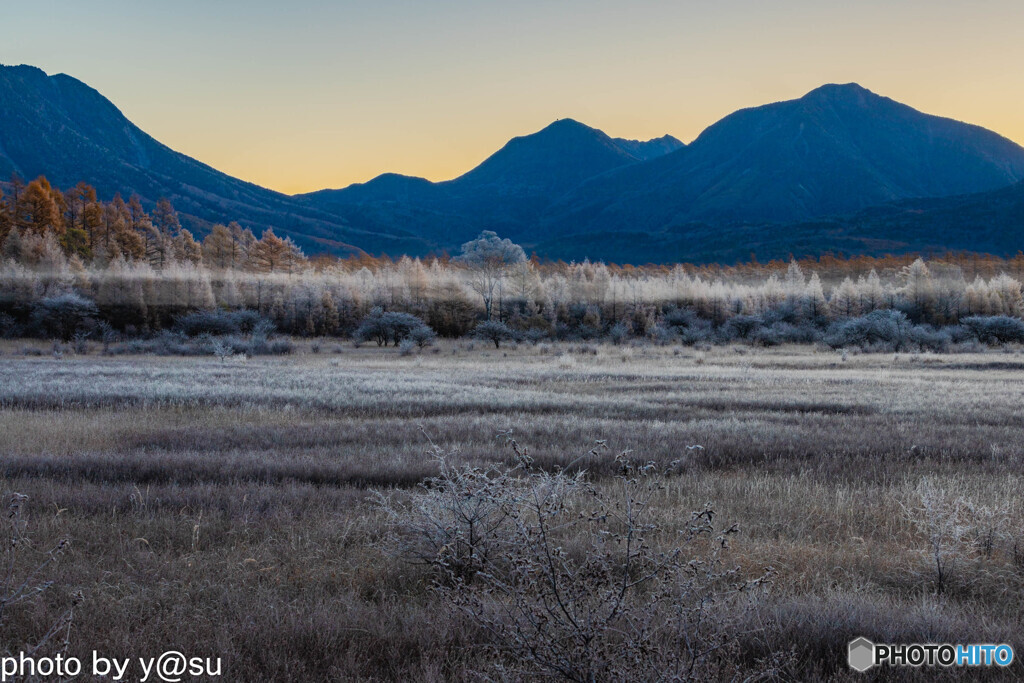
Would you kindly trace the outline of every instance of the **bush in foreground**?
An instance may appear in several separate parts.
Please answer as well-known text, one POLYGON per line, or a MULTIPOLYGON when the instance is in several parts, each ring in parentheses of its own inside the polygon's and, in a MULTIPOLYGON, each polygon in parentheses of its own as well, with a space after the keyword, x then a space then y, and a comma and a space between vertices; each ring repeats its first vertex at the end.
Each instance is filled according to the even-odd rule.
MULTIPOLYGON (((616 457, 617 481, 610 487, 593 486, 583 470, 571 475, 568 468, 550 472, 535 467, 529 455, 509 436, 516 464, 510 467, 454 467, 436 447, 441 474, 426 481, 420 492, 404 505, 382 496, 381 503, 393 522, 395 548, 408 560, 428 565, 435 571, 435 590, 448 606, 474 621, 490 638, 489 649, 495 665, 516 677, 550 676, 577 681, 612 680, 706 680, 732 677, 736 652, 730 629, 755 604, 765 577, 744 580, 724 559, 737 526, 715 526, 713 509, 706 507, 671 526, 656 515, 652 502, 669 475, 652 463, 638 462, 625 452, 616 457)), ((771 656, 758 664, 762 674, 776 671, 782 660, 771 656)))

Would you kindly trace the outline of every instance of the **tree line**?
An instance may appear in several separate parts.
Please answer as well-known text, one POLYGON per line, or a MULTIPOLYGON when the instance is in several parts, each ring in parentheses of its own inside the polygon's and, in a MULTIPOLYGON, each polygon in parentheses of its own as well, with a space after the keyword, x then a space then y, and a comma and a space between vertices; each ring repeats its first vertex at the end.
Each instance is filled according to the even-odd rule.
POLYGON ((119 193, 109 202, 100 201, 94 188, 83 182, 66 191, 55 189, 43 175, 26 184, 16 175, 11 177, 6 194, 0 187, 0 244, 4 258, 30 265, 45 265, 56 260, 58 252, 67 258, 100 267, 117 260, 146 263, 158 270, 177 264, 189 264, 263 272, 293 272, 305 266, 305 256, 290 238, 280 238, 269 228, 259 238, 236 222, 215 225, 200 243, 189 230, 182 227, 177 213, 168 198, 159 199, 151 213, 146 211, 138 195, 132 195, 126 203, 119 193))
POLYGON ((102 322, 129 335, 147 335, 170 329, 180 317, 194 311, 253 311, 287 334, 306 336, 352 336, 373 310, 414 315, 443 337, 460 337, 486 322, 490 333, 529 339, 641 338, 691 341, 724 334, 770 342, 820 338, 829 325, 884 310, 900 312, 912 325, 953 326, 980 315, 1019 318, 1024 312, 1020 283, 1024 256, 1007 259, 971 254, 948 254, 925 259, 913 256, 839 258, 830 255, 798 261, 720 265, 635 266, 598 263, 544 262, 490 231, 466 243, 458 255, 426 258, 354 256, 350 258, 308 257, 290 241, 268 230, 259 238, 237 223, 215 225, 201 241, 182 227, 170 201, 160 200, 150 214, 137 197, 101 202, 87 184, 60 193, 41 177, 26 185, 13 182, 0 201, 0 334, 31 333, 34 314, 43 301, 73 292, 93 303, 102 322))

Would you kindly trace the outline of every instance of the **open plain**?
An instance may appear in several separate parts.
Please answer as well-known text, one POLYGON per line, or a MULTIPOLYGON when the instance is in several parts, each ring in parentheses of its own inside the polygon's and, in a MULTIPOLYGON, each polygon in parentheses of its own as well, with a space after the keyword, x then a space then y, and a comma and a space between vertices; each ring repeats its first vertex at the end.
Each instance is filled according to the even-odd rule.
MULTIPOLYGON (((431 441, 457 464, 508 463, 512 454, 498 434, 510 430, 542 468, 581 467, 596 487, 610 485, 617 451, 662 465, 680 461, 654 499, 657 517, 669 526, 707 504, 737 530, 722 560, 746 577, 769 575, 764 590, 727 627, 736 646, 724 671, 741 678, 774 657, 773 676, 790 681, 847 677, 846 643, 861 634, 879 642, 1008 642, 1024 653, 1024 501, 1021 496, 1024 459, 1024 356, 1017 352, 966 354, 841 354, 809 348, 540 345, 501 349, 451 341, 407 356, 394 349, 340 347, 314 354, 305 341, 294 356, 241 359, 21 355, 12 341, 0 357, 0 492, 27 496, 19 511, 29 548, 10 554, 21 576, 63 538, 71 543, 36 579, 53 585, 7 609, 6 648, 37 641, 71 608, 71 627, 48 644, 85 658, 92 649, 125 657, 154 656, 169 649, 223 658, 227 681, 515 678, 514 669, 497 669, 488 634, 433 591, 431 569, 394 556, 377 493, 408 495, 439 466, 429 453, 431 441)), ((913 669, 883 673, 914 678, 913 669)))

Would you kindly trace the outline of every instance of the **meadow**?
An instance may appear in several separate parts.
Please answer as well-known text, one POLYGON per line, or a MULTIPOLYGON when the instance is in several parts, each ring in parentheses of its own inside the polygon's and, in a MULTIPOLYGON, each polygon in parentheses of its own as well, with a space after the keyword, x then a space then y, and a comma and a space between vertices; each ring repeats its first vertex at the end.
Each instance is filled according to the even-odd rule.
MULTIPOLYGON (((841 353, 816 347, 676 346, 551 343, 497 349, 480 343, 450 340, 408 355, 391 348, 341 346, 315 354, 304 340, 292 356, 249 358, 62 355, 21 356, 22 342, 0 342, 0 493, 27 495, 16 512, 28 541, 8 552, 15 576, 23 576, 64 538, 71 543, 35 579, 50 587, 2 612, 2 646, 10 654, 37 642, 71 609, 70 627, 42 647, 87 657, 92 650, 120 657, 154 656, 168 650, 223 658, 226 681, 400 680, 512 680, 537 676, 505 658, 490 632, 437 590, 436 570, 395 554, 393 521, 379 496, 415 496, 423 479, 439 474, 434 447, 456 466, 508 466, 515 456, 507 446, 509 430, 542 470, 571 466, 598 489, 615 487, 616 453, 674 468, 650 499, 655 516, 668 528, 706 506, 736 530, 721 560, 738 578, 767 577, 741 609, 730 603, 712 613, 729 645, 707 675, 725 679, 859 680, 846 666, 846 643, 861 634, 877 642, 1007 642, 1024 652, 1024 504, 1022 500, 1024 356, 1019 350, 949 355, 841 353)), ((884 670, 884 679, 920 679, 915 670, 884 670)), ((1008 671, 971 671, 977 677, 1015 676, 1018 663, 1008 671)), ((965 673, 929 670, 929 679, 965 673)))

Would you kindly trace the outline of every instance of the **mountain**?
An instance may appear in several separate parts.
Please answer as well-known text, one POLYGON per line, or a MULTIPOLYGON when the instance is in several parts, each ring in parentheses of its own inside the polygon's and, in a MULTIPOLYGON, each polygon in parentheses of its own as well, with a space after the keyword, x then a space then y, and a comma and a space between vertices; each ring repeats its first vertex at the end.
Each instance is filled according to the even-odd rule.
POLYGON ((947 196, 992 190, 1024 179, 1024 148, 984 128, 922 113, 856 85, 825 85, 796 100, 737 111, 707 129, 687 147, 640 165, 619 170, 588 181, 558 201, 537 227, 537 235, 574 234, 628 230, 657 232, 691 223, 718 225, 786 223, 845 213, 901 199, 947 196))
POLYGON ((182 224, 202 234, 211 223, 237 220, 257 233, 271 226, 281 235, 288 235, 310 252, 354 253, 364 250, 425 251, 431 248, 413 234, 387 232, 379 234, 357 228, 339 217, 319 211, 290 197, 234 178, 162 145, 128 120, 109 100, 76 79, 63 74, 52 76, 31 66, 0 66, 0 178, 5 179, 15 172, 27 180, 45 174, 54 185, 65 189, 83 181, 95 186, 100 196, 108 199, 119 191, 125 198, 136 193, 150 206, 161 197, 169 198, 181 214, 182 224))
POLYGON ((471 171, 450 181, 432 183, 420 178, 389 174, 340 190, 325 190, 302 196, 312 206, 335 213, 378 229, 392 228, 417 232, 440 244, 450 247, 472 237, 482 229, 491 228, 516 239, 539 222, 553 201, 588 179, 615 169, 631 166, 681 148, 683 144, 670 135, 644 142, 610 137, 602 132, 571 119, 561 119, 535 133, 514 138, 471 171))
POLYGON ((906 200, 861 211, 851 216, 830 221, 828 229, 838 230, 846 238, 867 243, 876 240, 886 240, 902 251, 941 251, 946 250, 983 252, 1002 255, 1013 255, 1024 248, 1024 182, 992 191, 944 198, 906 200))
MULTIPOLYGON (((854 84, 823 86, 798 99, 737 111, 708 128, 688 146, 669 136, 645 142, 616 139, 570 119, 559 120, 535 134, 516 138, 472 171, 454 180, 439 183, 389 174, 345 189, 318 192, 304 197, 311 205, 377 231, 412 231, 442 247, 453 248, 481 229, 491 228, 547 256, 628 261, 635 257, 725 259, 747 258, 752 251, 767 253, 804 248, 821 250, 904 244, 887 224, 849 221, 858 211, 903 200, 967 195, 995 190, 1024 179, 1024 147, 983 128, 923 113, 854 84), (857 229, 880 235, 853 239, 857 229)), ((970 230, 948 244, 970 244, 970 230)))
POLYGON ((492 193, 498 196, 546 196, 567 191, 589 178, 609 170, 637 162, 641 158, 627 151, 619 143, 602 132, 571 119, 560 119, 534 134, 514 138, 497 152, 471 171, 442 185, 456 194, 464 196, 492 193))
POLYGON ((827 252, 849 256, 960 251, 1012 256, 1024 248, 1024 181, 998 190, 950 197, 903 200, 862 210, 851 214, 793 223, 716 225, 704 223, 691 223, 660 232, 604 232, 548 238, 533 247, 537 252, 554 259, 577 260, 585 256, 593 260, 636 264, 645 263, 700 262, 733 263, 749 259, 753 253, 761 261, 820 255, 827 252))
POLYGON ((825 252, 866 253, 954 249, 1015 253, 1024 243, 1024 148, 984 128, 922 113, 853 84, 823 86, 798 99, 737 111, 707 129, 688 146, 668 135, 648 141, 617 139, 571 119, 562 119, 533 134, 514 138, 470 172, 444 183, 390 173, 347 188, 290 197, 229 176, 163 145, 138 128, 97 91, 66 75, 48 76, 36 67, 0 67, 0 180, 15 172, 28 180, 42 174, 63 189, 85 180, 103 196, 139 194, 149 205, 165 195, 175 204, 185 225, 201 236, 211 223, 237 220, 257 233, 270 226, 310 252, 420 254, 453 249, 485 228, 494 230, 547 257, 625 262, 727 261, 825 252))
POLYGON ((646 161, 676 151, 686 145, 671 135, 664 136, 645 141, 616 138, 612 139, 618 146, 636 158, 646 161))

